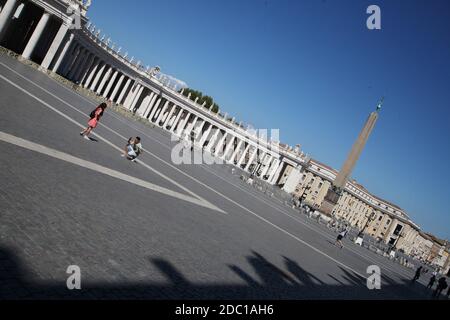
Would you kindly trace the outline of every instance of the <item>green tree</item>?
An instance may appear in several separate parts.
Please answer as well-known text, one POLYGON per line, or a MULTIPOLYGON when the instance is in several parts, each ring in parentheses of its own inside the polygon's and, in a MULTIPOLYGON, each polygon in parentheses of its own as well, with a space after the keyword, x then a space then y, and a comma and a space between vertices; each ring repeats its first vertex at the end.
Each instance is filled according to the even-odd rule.
MULTIPOLYGON (((218 104, 214 102, 214 100, 211 96, 205 95, 200 91, 192 89, 193 88, 185 88, 183 91, 183 95, 187 97, 191 94, 190 99, 194 102, 198 96, 197 104, 198 103, 202 106, 206 101, 205 108, 210 108, 212 104, 213 105, 212 110, 212 112, 216 113, 218 112, 220 108, 218 104)), ((178 90, 181 94, 182 89, 178 90)))

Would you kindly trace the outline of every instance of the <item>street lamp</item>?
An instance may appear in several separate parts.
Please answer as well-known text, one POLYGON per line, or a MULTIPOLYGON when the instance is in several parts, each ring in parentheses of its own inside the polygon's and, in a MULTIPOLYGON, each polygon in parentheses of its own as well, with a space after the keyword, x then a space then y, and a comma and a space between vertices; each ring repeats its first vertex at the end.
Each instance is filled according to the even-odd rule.
POLYGON ((363 239, 364 231, 367 227, 369 224, 369 223, 373 221, 375 217, 376 216, 375 211, 372 211, 370 215, 370 216, 367 217, 367 220, 364 226, 360 231, 357 236, 356 241, 355 239, 355 244, 357 244, 362 245, 363 239))

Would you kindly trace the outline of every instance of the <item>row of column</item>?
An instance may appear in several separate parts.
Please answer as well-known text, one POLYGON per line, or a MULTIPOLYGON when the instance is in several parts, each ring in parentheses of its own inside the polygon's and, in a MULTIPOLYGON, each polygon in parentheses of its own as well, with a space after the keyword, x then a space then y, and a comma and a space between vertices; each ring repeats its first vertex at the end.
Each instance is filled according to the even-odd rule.
POLYGON ((234 135, 226 130, 222 130, 207 120, 202 118, 191 112, 167 100, 157 93, 147 88, 143 84, 137 83, 130 91, 124 102, 123 106, 134 113, 154 124, 178 136, 183 139, 192 141, 195 146, 202 148, 215 156, 220 158, 228 163, 236 165, 246 171, 262 178, 273 184, 280 172, 283 165, 279 158, 252 145, 234 135))
MULTIPOLYGON (((60 26, 40 65, 41 69, 49 69, 76 83, 88 89, 105 98, 120 104, 126 96, 133 81, 131 78, 122 73, 116 68, 102 60, 86 46, 75 40, 74 33, 69 32, 69 25, 70 21, 62 21, 60 26)), ((50 20, 51 16, 50 12, 44 11, 41 16, 28 41, 21 55, 25 59, 30 59, 50 20)), ((12 20, 13 16, 23 1, 13 0, 7 0, 0 13, 0 38, 12 20)))
POLYGON ((74 41, 68 50, 67 56, 62 62, 62 64, 55 64, 53 71, 58 73, 69 80, 79 85, 96 93, 96 94, 116 103, 121 104, 129 90, 133 80, 111 64, 109 64, 99 57, 88 48, 81 43, 74 41))
MULTIPOLYGON (((26 44, 22 52, 20 53, 23 58, 29 59, 33 53, 44 31, 50 20, 51 14, 48 12, 44 11, 26 44)), ((13 16, 16 12, 20 6, 24 7, 25 3, 24 1, 12 0, 7 0, 2 9, 0 13, 0 39, 2 38, 6 30, 13 20, 13 16)), ((47 62, 52 60, 56 52, 54 49, 62 39, 65 35, 68 29, 68 27, 62 23, 45 57, 43 62, 47 62)))
MULTIPOLYGON (((278 158, 239 138, 226 130, 222 130, 209 121, 167 100, 160 95, 146 87, 143 83, 137 82, 123 73, 117 68, 102 59, 81 42, 74 39, 74 33, 68 33, 68 26, 62 23, 41 64, 41 68, 49 68, 71 81, 96 93, 96 94, 123 106, 136 114, 186 140, 192 140, 194 144, 229 163, 237 166, 272 183, 283 165, 278 158)), ((22 54, 23 57, 29 59, 39 40, 51 16, 48 12, 44 12, 39 21, 22 54)), ((15 0, 8 0, 0 14, 0 34, 15 11, 19 2, 15 0)))

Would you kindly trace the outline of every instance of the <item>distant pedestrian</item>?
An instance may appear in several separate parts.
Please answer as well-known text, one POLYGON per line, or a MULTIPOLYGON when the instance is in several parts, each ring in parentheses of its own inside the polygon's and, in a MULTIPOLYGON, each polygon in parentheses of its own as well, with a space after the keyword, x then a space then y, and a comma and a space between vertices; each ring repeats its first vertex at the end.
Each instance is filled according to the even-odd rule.
POLYGON ((347 229, 344 229, 343 231, 339 233, 336 240, 335 245, 339 245, 342 250, 343 246, 342 240, 347 234, 347 229))
POLYGON ((419 279, 422 272, 422 266, 419 266, 415 273, 415 275, 413 279, 413 281, 417 281, 419 279))
POLYGON ((446 276, 442 276, 438 281, 437 287, 435 291, 434 292, 434 296, 438 298, 443 290, 447 288, 448 286, 447 282, 446 281, 446 276))
POLYGON ((88 137, 92 130, 96 127, 98 122, 103 115, 104 112, 107 107, 107 104, 103 102, 92 111, 89 116, 90 116, 90 120, 88 122, 88 127, 81 132, 80 133, 81 136, 84 136, 85 139, 90 140, 89 137, 88 137))
POLYGON ((433 274, 429 281, 429 284, 428 282, 427 288, 431 288, 430 289, 433 287, 434 283, 436 280, 436 276, 433 274))

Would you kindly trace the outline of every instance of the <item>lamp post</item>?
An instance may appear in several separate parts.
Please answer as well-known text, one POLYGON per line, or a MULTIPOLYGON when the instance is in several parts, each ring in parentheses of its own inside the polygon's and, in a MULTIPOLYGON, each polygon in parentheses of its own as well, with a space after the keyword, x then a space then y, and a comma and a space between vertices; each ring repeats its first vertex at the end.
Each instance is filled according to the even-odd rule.
POLYGON ((372 211, 369 217, 367 217, 367 220, 364 226, 360 231, 358 234, 357 238, 356 236, 355 244, 360 244, 358 245, 362 246, 363 240, 364 231, 367 227, 369 224, 369 223, 373 221, 375 216, 376 216, 375 211, 372 211))

